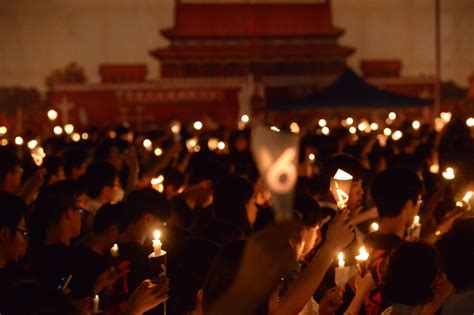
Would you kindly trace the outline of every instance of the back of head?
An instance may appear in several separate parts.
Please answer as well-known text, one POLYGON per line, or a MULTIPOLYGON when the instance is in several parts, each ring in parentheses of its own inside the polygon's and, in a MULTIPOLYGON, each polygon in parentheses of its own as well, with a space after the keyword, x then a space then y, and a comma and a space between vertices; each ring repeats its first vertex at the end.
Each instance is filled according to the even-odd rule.
POLYGON ((169 254, 168 275, 170 279, 170 294, 169 307, 172 314, 184 315, 189 313, 196 308, 196 299, 198 291, 203 288, 205 278, 210 268, 212 262, 218 250, 218 246, 212 242, 204 240, 192 240, 183 246, 173 255, 169 254))
POLYGON ((321 178, 322 182, 321 186, 322 193, 328 193, 329 189, 330 178, 334 176, 339 168, 352 175, 354 181, 362 180, 364 176, 366 171, 358 160, 348 154, 337 154, 332 156, 324 163, 323 168, 321 174, 321 178))
POLYGON ((122 228, 122 221, 123 223, 122 217, 124 214, 124 203, 117 203, 115 204, 106 204, 101 207, 98 211, 94 219, 93 228, 93 232, 97 234, 103 233, 109 228, 115 225, 121 230, 122 228))
POLYGON ((46 157, 43 161, 43 167, 47 169, 47 173, 45 177, 45 182, 48 183, 52 176, 57 175, 60 170, 62 166, 62 161, 59 157, 51 155, 46 157))
POLYGON ((160 173, 163 175, 164 179, 164 186, 174 186, 177 190, 185 184, 185 179, 184 174, 181 173, 178 169, 169 167, 170 168, 166 168, 160 173))
POLYGON ((64 159, 64 170, 66 177, 71 177, 73 168, 80 168, 83 164, 83 163, 87 161, 87 154, 85 149, 80 149, 73 148, 66 150, 63 157, 64 159))
POLYGON ((418 306, 423 305, 432 300, 434 296, 434 284, 436 279, 439 274, 439 268, 438 255, 436 249, 430 245, 418 242, 404 244, 397 249, 390 258, 384 277, 384 285, 382 289, 382 297, 385 304, 402 304, 414 306, 418 306))
POLYGON ((209 310, 211 306, 218 301, 231 286, 237 275, 238 269, 243 253, 245 245, 245 241, 235 241, 221 248, 217 255, 214 259, 212 263, 205 281, 203 289, 203 305, 204 311, 209 310))
POLYGON ((250 223, 248 222, 246 210, 246 206, 252 197, 254 192, 253 186, 251 182, 244 178, 239 176, 227 176, 220 181, 219 181, 214 190, 214 199, 215 215, 218 220, 229 222, 238 225, 246 232, 250 223))
POLYGON ((4 149, 0 149, 0 181, 3 181, 8 173, 11 173, 15 171, 16 167, 20 166, 20 159, 12 152, 8 150, 4 149))
POLYGON ((408 201, 412 200, 415 204, 422 192, 422 185, 420 180, 416 174, 406 169, 397 169, 393 168, 382 172, 375 177, 371 187, 372 197, 377 208, 380 217, 397 217, 401 213, 403 208, 408 201))
POLYGON ((450 231, 444 235, 438 244, 444 269, 445 272, 449 280, 457 290, 474 290, 474 284, 474 218, 471 217, 462 219, 456 222, 455 223, 450 231))
POLYGON ((71 180, 65 180, 52 185, 44 187, 40 192, 35 203, 35 214, 42 216, 47 224, 48 225, 53 225, 59 223, 62 213, 69 209, 70 207, 74 206, 81 188, 78 183, 71 180))
POLYGON ((83 180, 87 187, 87 194, 92 198, 97 198, 106 186, 110 187, 114 186, 115 179, 117 178, 117 172, 115 168, 110 164, 106 162, 100 161, 89 166, 83 180))
POLYGON ((318 204, 312 196, 305 192, 297 191, 295 195, 295 207, 294 205, 295 210, 299 215, 303 224, 307 228, 311 228, 321 223, 322 215, 320 208, 318 204))
POLYGON ((127 224, 133 223, 137 221, 146 214, 150 214, 164 223, 168 218, 171 211, 171 207, 169 202, 164 195, 151 188, 146 188, 132 191, 128 196, 125 202, 125 214, 123 218, 124 222, 127 224))
POLYGON ((13 229, 21 223, 21 219, 25 217, 27 211, 27 207, 24 201, 20 198, 11 194, 1 191, 0 192, 0 203, 1 207, 0 214, 0 229, 7 227, 13 229))

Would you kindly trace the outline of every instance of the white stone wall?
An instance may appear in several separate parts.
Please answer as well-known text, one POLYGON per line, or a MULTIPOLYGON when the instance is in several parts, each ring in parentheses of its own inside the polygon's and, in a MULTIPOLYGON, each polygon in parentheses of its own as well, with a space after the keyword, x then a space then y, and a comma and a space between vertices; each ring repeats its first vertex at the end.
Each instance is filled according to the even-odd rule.
MULTIPOLYGON (((61 67, 72 61, 76 61, 85 68, 89 81, 95 82, 99 80, 97 71, 99 63, 148 63, 149 79, 157 78, 158 64, 147 52, 167 42, 159 34, 160 29, 171 26, 173 22, 174 0, 0 0, 0 86, 17 84, 44 88, 44 79, 53 69, 61 67)), ((433 74, 434 67, 434 0, 332 0, 334 24, 347 30, 341 42, 355 47, 357 51, 349 63, 357 70, 360 59, 375 58, 392 58, 401 59, 403 63, 403 75, 433 74)), ((456 79, 457 84, 467 85, 466 77, 474 70, 474 0, 442 0, 443 79, 456 79)))

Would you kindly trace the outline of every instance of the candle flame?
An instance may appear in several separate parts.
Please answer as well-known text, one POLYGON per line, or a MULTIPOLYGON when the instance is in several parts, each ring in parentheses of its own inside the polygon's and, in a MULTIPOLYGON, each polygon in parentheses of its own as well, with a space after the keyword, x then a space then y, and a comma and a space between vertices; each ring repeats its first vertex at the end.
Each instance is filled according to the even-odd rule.
POLYGON ((338 260, 340 261, 344 261, 344 256, 343 252, 339 252, 338 256, 338 260))
POLYGON ((471 198, 472 198, 473 194, 473 193, 474 192, 470 191, 468 192, 467 192, 463 198, 463 201, 467 203, 469 203, 471 198))
POLYGON ((359 255, 354 258, 359 261, 364 261, 368 260, 369 256, 369 254, 364 246, 361 246, 359 250, 359 255))
POLYGON ((159 241, 161 236, 161 232, 159 230, 155 230, 153 233, 153 236, 155 241, 159 241))
POLYGON ((442 174, 442 175, 445 179, 450 180, 454 179, 455 177, 454 169, 452 167, 448 167, 442 174))
POLYGON ((418 225, 420 222, 420 218, 418 215, 414 217, 413 225, 414 223, 414 225, 418 225))
POLYGON ((373 222, 370 227, 370 230, 373 232, 377 232, 379 229, 379 224, 377 222, 373 222))

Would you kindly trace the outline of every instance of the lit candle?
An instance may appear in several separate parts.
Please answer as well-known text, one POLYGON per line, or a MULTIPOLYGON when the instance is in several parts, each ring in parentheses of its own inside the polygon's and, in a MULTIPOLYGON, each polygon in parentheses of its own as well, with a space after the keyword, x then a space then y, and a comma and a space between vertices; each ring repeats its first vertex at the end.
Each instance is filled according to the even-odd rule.
POLYGON ((193 124, 194 129, 198 131, 200 131, 203 127, 203 125, 201 121, 195 121, 193 124))
POLYGON ((162 244, 160 240, 160 238, 161 234, 159 230, 155 230, 153 234, 154 238, 153 243, 154 252, 154 256, 157 257, 161 255, 161 250, 162 244))
POLYGON ((119 255, 119 248, 117 243, 116 242, 110 250, 111 257, 118 257, 119 255))
POLYGON ((447 180, 453 180, 455 177, 454 169, 451 167, 447 167, 445 171, 442 174, 443 177, 447 180))
POLYGON ((316 157, 314 153, 310 153, 308 156, 308 159, 313 163, 314 162, 316 157))
POLYGON ((349 199, 349 193, 351 189, 351 185, 353 177, 348 173, 340 169, 339 168, 334 176, 331 180, 330 185, 330 189, 337 203, 337 207, 340 209, 344 209, 347 207, 347 203, 349 199))
POLYGON ((364 262, 368 260, 369 256, 369 254, 364 246, 361 246, 359 250, 359 255, 355 257, 357 261, 362 262, 364 262))
POLYGON ((463 198, 463 201, 467 203, 469 203, 471 198, 472 198, 473 194, 473 193, 474 192, 470 191, 468 192, 467 192, 463 198))
POLYGON ((377 232, 379 229, 379 224, 377 222, 373 222, 370 227, 370 232, 377 232))
POLYGON ((47 113, 48 118, 52 121, 56 120, 58 116, 58 112, 53 109, 50 109, 47 113))
POLYGON ((345 266, 344 256, 343 252, 340 252, 338 255, 338 267, 340 268, 344 268, 345 266))
POLYGON ((93 299, 93 308, 92 312, 94 313, 98 313, 99 311, 99 302, 100 300, 98 295, 95 295, 93 299))
POLYGON ((419 238, 421 233, 421 227, 420 218, 419 216, 415 216, 412 224, 408 231, 408 234, 416 238, 419 238))

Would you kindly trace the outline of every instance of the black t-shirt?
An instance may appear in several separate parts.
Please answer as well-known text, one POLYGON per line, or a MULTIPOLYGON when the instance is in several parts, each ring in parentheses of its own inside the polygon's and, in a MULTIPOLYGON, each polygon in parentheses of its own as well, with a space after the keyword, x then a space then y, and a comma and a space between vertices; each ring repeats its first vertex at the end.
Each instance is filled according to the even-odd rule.
POLYGON ((119 281, 120 293, 129 296, 141 283, 144 280, 152 277, 148 256, 152 252, 148 249, 150 248, 134 242, 132 243, 119 243, 119 262, 117 266, 118 273, 123 275, 119 281))
POLYGON ((73 262, 72 248, 63 244, 53 244, 55 245, 50 245, 40 248, 34 256, 33 265, 33 270, 41 286, 48 289, 56 290, 63 277, 67 277, 72 274, 72 260, 73 262))
POLYGON ((22 265, 17 264, 11 264, 0 270, 0 314, 4 315, 15 314, 23 314, 27 315, 40 314, 76 314, 68 298, 59 291, 42 287, 22 265))
POLYGON ((85 297, 89 297, 93 295, 93 285, 98 276, 109 268, 109 265, 106 257, 95 252, 88 248, 83 246, 73 248, 72 253, 73 257, 72 264, 72 279, 70 285, 72 299, 80 299, 85 297))

